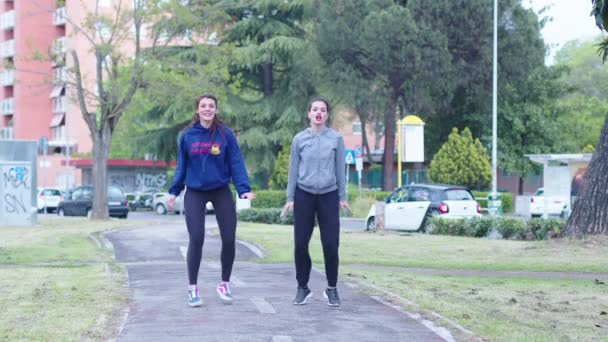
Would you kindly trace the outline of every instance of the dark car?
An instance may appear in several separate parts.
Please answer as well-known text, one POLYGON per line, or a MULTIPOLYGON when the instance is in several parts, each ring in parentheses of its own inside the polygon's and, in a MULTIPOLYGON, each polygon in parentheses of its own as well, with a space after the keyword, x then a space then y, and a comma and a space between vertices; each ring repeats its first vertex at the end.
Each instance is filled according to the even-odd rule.
MULTIPOLYGON (((60 216, 85 216, 90 217, 92 212, 93 191, 94 191, 92 186, 80 186, 69 192, 59 204, 57 208, 57 214, 60 216)), ((108 189, 108 199, 109 215, 112 217, 127 218, 129 211, 128 202, 124 193, 118 188, 111 186, 108 189)))

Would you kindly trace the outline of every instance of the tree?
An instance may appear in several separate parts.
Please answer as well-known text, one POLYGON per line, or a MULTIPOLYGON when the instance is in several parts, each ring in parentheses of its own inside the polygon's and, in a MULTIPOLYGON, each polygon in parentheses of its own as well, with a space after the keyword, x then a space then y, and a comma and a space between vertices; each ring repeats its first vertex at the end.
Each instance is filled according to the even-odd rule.
POLYGON ((290 152, 290 145, 286 143, 278 154, 273 170, 269 180, 269 187, 272 189, 284 189, 287 187, 290 152))
MULTIPOLYGON (((605 119, 595 151, 585 173, 578 197, 574 203, 572 212, 561 235, 564 236, 571 236, 582 237, 586 235, 599 234, 608 234, 608 181, 605 175, 608 174, 608 114, 605 119)), ((608 4, 603 0, 593 0, 593 14, 600 29, 606 29, 604 23, 608 23, 608 4)), ((608 40, 604 40, 600 45, 599 51, 603 61, 606 61, 608 53, 608 40)))
POLYGON ((267 179, 274 164, 276 156, 284 144, 289 143, 294 134, 306 125, 306 106, 309 99, 316 94, 316 54, 307 39, 308 12, 312 7, 312 0, 294 0, 290 1, 276 0, 257 1, 249 0, 242 1, 226 0, 220 3, 231 18, 231 23, 222 35, 222 44, 233 44, 236 49, 236 57, 231 65, 231 74, 235 77, 233 83, 238 90, 229 100, 230 111, 235 119, 234 123, 240 132, 239 139, 243 152, 263 177, 267 179))
POLYGON ((448 140, 439 150, 435 155, 430 164, 428 172, 429 177, 433 182, 440 183, 461 185, 473 189, 480 190, 484 190, 488 188, 491 181, 491 167, 487 150, 478 139, 473 139, 470 129, 465 128, 460 135, 457 128, 453 128, 452 133, 448 136, 448 140))
POLYGON ((431 97, 446 84, 436 80, 444 79, 450 64, 445 37, 424 23, 413 20, 409 10, 393 1, 379 0, 341 0, 330 3, 324 3, 318 12, 320 16, 319 20, 317 45, 327 73, 331 73, 334 65, 345 64, 357 71, 357 75, 368 81, 370 85, 370 90, 382 97, 381 120, 384 131, 383 178, 383 190, 392 189, 395 159, 395 146, 396 120, 416 110, 420 99, 426 99, 431 97), (347 15, 347 21, 341 18, 347 15))
POLYGON ((142 82, 142 69, 143 57, 141 52, 142 26, 145 17, 143 0, 121 0, 115 6, 112 15, 101 14, 97 9, 87 13, 83 22, 77 23, 68 20, 78 34, 82 35, 90 45, 90 50, 94 56, 95 72, 93 78, 82 73, 83 63, 90 61, 89 56, 81 55, 75 50, 70 50, 71 62, 70 69, 73 74, 73 84, 75 88, 78 106, 90 132, 93 143, 93 163, 92 172, 94 189, 92 215, 92 219, 108 219, 107 182, 107 163, 112 136, 117 124, 142 82))

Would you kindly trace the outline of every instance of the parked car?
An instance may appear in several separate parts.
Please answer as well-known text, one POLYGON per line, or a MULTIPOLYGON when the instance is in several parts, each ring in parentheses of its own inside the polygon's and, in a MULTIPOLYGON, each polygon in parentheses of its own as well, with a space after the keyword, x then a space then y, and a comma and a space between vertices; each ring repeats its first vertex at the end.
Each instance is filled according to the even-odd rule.
MULTIPOLYGON (((481 208, 470 191, 465 187, 453 185, 417 184, 410 184, 397 189, 386 198, 384 221, 385 229, 397 230, 420 231, 431 231, 431 217, 450 218, 467 218, 481 216, 481 208)), ((376 225, 375 204, 370 207, 367 217, 367 230, 374 229, 376 225)))
MULTIPOLYGON (((174 212, 175 214, 179 214, 183 211, 181 209, 182 207, 182 194, 179 196, 177 196, 175 201, 174 206, 171 207, 167 202, 170 194, 166 192, 158 192, 153 195, 153 199, 152 206, 154 210, 155 210, 157 214, 163 215, 170 211, 174 212)), ((206 203, 206 211, 209 212, 213 211, 213 206, 211 202, 206 203)))
POLYGON ((63 197, 62 193, 60 190, 53 188, 38 188, 37 195, 37 206, 38 212, 42 213, 46 210, 48 212, 54 212, 57 208, 58 205, 61 201, 63 197))
MULTIPOLYGON (((92 206, 94 190, 92 186, 80 186, 69 192, 59 204, 57 208, 57 214, 60 216, 85 216, 90 217, 92 212, 92 206)), ((108 189, 108 199, 109 215, 112 217, 116 217, 126 219, 129 212, 128 202, 124 193, 117 187, 110 186, 108 189)))
POLYGON ((538 188, 530 199, 530 211, 531 217, 542 217, 545 211, 544 208, 546 203, 547 207, 547 214, 552 216, 556 216, 567 217, 570 210, 569 202, 569 198, 566 196, 550 196, 545 198, 544 192, 544 188, 538 188))
POLYGON ((133 193, 127 193, 125 194, 129 203, 129 207, 130 211, 135 211, 143 209, 144 210, 153 210, 153 197, 154 193, 140 192, 135 192, 133 193))

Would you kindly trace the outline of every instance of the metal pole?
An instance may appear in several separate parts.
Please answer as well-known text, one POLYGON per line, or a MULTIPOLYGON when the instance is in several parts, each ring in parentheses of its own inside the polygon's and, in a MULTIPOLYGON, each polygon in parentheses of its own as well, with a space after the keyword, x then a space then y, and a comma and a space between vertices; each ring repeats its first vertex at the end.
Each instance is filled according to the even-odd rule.
POLYGON ((498 9, 498 0, 494 0, 493 43, 493 92, 492 115, 492 192, 497 193, 497 31, 498 9))
POLYGON ((397 122, 398 134, 397 132, 398 148, 398 161, 397 166, 398 170, 397 181, 398 188, 402 187, 402 160, 401 156, 402 154, 402 146, 401 139, 402 141, 401 133, 402 135, 401 120, 400 118, 397 122))

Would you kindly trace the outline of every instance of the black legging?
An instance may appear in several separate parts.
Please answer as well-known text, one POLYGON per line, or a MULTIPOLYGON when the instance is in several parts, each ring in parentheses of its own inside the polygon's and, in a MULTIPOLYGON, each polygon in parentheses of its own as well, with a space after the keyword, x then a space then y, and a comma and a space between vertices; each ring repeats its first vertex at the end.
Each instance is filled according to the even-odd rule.
POLYGON ((340 225, 339 218, 339 198, 337 190, 322 194, 312 194, 302 190, 300 188, 296 188, 294 199, 294 216, 295 220, 294 231, 295 250, 294 253, 296 269, 296 276, 299 287, 307 287, 312 266, 309 251, 309 243, 313 232, 315 215, 316 214, 318 220, 324 256, 325 266, 325 271, 329 287, 336 287, 338 275, 339 257, 338 253, 340 225))
POLYGON ((202 257, 202 248, 204 243, 205 229, 205 209, 207 201, 212 203, 218 224, 222 242, 221 257, 222 281, 229 282, 235 257, 235 244, 236 224, 237 222, 235 204, 229 187, 227 185, 217 189, 208 191, 198 191, 191 189, 187 189, 184 199, 184 204, 187 228, 189 235, 189 244, 187 256, 187 265, 190 284, 197 284, 199 270, 202 257))

